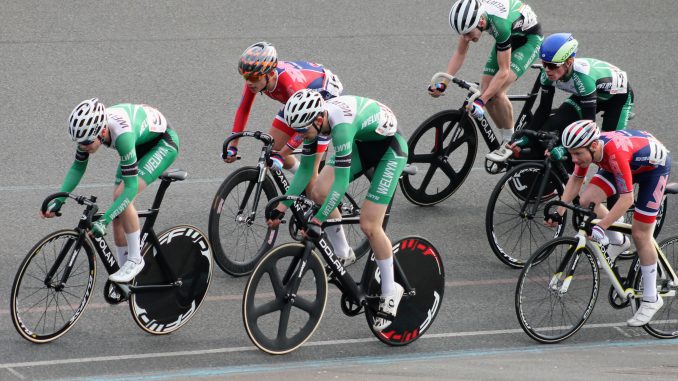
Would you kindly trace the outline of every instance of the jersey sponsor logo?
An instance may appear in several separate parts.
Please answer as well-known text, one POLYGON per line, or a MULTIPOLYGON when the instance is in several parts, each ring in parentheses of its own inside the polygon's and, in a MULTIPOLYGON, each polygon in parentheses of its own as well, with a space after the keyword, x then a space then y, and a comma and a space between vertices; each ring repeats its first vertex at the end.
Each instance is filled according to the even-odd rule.
MULTIPOLYGON (((332 206, 336 206, 338 204, 340 197, 341 197, 339 193, 335 191, 333 191, 331 195, 329 197, 326 205, 332 206)), ((334 208, 335 207, 329 208, 325 207, 322 213, 323 217, 328 217, 334 208)))
POLYGON ((339 108, 340 108, 343 113, 344 117, 350 117, 354 115, 353 112, 352 108, 348 104, 341 101, 336 98, 331 99, 333 100, 327 101, 327 103, 335 105, 339 108))
POLYGON ((572 80, 573 80, 575 87, 579 94, 584 94, 584 93, 586 90, 585 86, 582 80, 577 77, 578 76, 573 76, 572 80))
POLYGON ((337 152, 341 152, 345 150, 347 150, 352 146, 352 142, 346 142, 335 147, 335 151, 337 152))
POLYGON ((129 199, 125 199, 111 214, 111 219, 115 218, 116 217, 126 209, 130 204, 131 203, 129 199))
POLYGON ((158 151, 153 154, 146 164, 144 164, 143 169, 147 173, 152 173, 162 162, 166 155, 170 151, 166 148, 162 146, 158 147, 158 151))
POLYGON ((131 160, 136 154, 135 150, 130 152, 122 156, 121 157, 120 161, 122 161, 122 162, 131 160))
POLYGON ((366 119, 364 120, 361 126, 361 129, 363 129, 368 126, 374 123, 378 123, 379 121, 379 113, 376 113, 371 115, 366 119))
POLYGON ((504 14, 508 12, 508 9, 506 5, 506 1, 504 0, 485 0, 484 3, 489 6, 496 8, 496 9, 499 13, 504 14))
POLYGON ((383 176, 380 180, 377 189, 377 193, 384 195, 388 195, 389 190, 394 178, 395 172, 397 168, 398 163, 393 160, 389 160, 386 164, 386 166, 384 171, 383 176))
POLYGON ((125 130, 130 128, 130 126, 127 122, 127 120, 121 116, 116 114, 109 114, 107 118, 112 119, 118 124, 119 129, 125 130))

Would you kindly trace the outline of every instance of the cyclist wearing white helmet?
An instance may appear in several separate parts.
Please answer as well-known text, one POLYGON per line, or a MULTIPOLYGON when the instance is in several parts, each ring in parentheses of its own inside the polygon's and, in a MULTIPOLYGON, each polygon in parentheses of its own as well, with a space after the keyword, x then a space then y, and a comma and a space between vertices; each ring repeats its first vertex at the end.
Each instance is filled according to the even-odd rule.
MULTIPOLYGON (((232 132, 237 133, 245 129, 251 108, 257 93, 261 93, 284 104, 295 91, 305 88, 317 89, 326 100, 341 94, 343 87, 337 76, 321 65, 305 61, 291 62, 279 60, 275 47, 267 42, 258 42, 248 47, 242 54, 238 64, 238 69, 245 81, 240 104, 236 112, 232 132)), ((272 165, 280 169, 285 168, 293 172, 297 170, 298 162, 290 153, 301 145, 302 139, 285 123, 284 109, 281 107, 268 132, 274 139, 274 152, 271 156, 272 165)), ((226 163, 232 163, 237 159, 238 147, 238 140, 234 140, 230 144, 227 157, 223 158, 226 163)), ((321 148, 320 152, 324 152, 327 142, 321 142, 321 148)), ((320 160, 320 154, 316 161, 316 170, 320 160)))
MULTIPOLYGON (((586 206, 593 202, 600 221, 592 230, 592 238, 603 246, 624 245, 627 249, 631 242, 624 244, 627 240, 622 235, 622 240, 605 231, 611 224, 622 217, 634 203, 634 184, 639 185, 632 222, 632 235, 640 260, 643 288, 643 301, 633 317, 627 321, 629 326, 641 326, 647 324, 663 304, 656 287, 657 253, 651 241, 658 211, 670 173, 671 165, 671 158, 668 151, 661 142, 645 131, 627 130, 601 133, 595 123, 590 120, 582 120, 573 123, 566 127, 562 134, 562 143, 568 150, 575 165, 574 173, 568 181, 561 200, 567 202, 573 201, 580 191, 590 164, 595 164, 600 168, 580 196, 579 204, 586 206), (609 211, 600 203, 614 194, 619 194, 619 199, 609 211)), ((555 215, 545 222, 552 226, 561 221, 565 209, 560 207, 555 215)))
MULTIPOLYGON (((613 65, 597 59, 576 57, 579 42, 569 33, 557 33, 548 36, 541 45, 540 56, 543 66, 540 77, 541 87, 540 103, 531 122, 526 128, 533 130, 554 131, 561 133, 567 125, 582 119, 595 120, 597 112, 603 112, 602 131, 625 130, 633 108, 634 94, 628 82, 627 74, 613 65), (558 108, 554 115, 550 116, 556 87, 572 95, 558 108)), ((524 147, 536 144, 536 142, 528 142, 524 136, 519 145, 524 147)), ((540 147, 532 147, 535 158, 544 150, 540 147)), ((552 153, 558 155, 565 153, 562 147, 556 147, 552 153)))
MULTIPOLYGON (((85 172, 90 155, 95 153, 102 145, 115 148, 120 157, 120 163, 116 174, 113 205, 92 226, 92 234, 98 239, 106 234, 107 225, 112 221, 117 255, 120 270, 109 276, 110 280, 117 282, 129 282, 144 268, 144 261, 140 254, 140 232, 139 221, 133 201, 138 194, 162 174, 176 159, 179 141, 177 135, 169 126, 164 116, 152 106, 137 104, 119 104, 106 108, 98 99, 94 98, 82 102, 73 110, 69 119, 68 130, 72 140, 78 144, 74 161, 61 187, 61 192, 72 192, 77 186, 85 172)), ((45 218, 54 217, 64 202, 64 197, 51 201, 45 214, 41 214, 45 218)))
MULTIPOLYGON (((341 215, 336 209, 350 182, 371 168, 375 170, 368 193, 361 209, 360 226, 367 237, 374 252, 381 276, 381 293, 380 308, 384 313, 395 316, 403 293, 403 287, 394 281, 393 263, 391 243, 382 226, 384 215, 397 186, 398 180, 406 164, 408 153, 407 141, 398 133, 396 117, 388 107, 372 99, 354 96, 341 96, 325 101, 316 91, 304 89, 295 93, 285 104, 285 117, 288 124, 304 136, 304 146, 299 170, 294 177, 286 194, 299 196, 312 176, 312 157, 316 152, 319 138, 323 136, 331 138, 335 153, 320 173, 311 193, 312 200, 323 205, 310 222, 307 234, 312 237, 320 236, 320 224, 329 218, 340 219, 341 215)), ((324 230, 344 265, 352 264, 356 258, 349 249, 342 231, 333 228, 324 230)), ((268 225, 277 226, 288 205, 280 203, 269 218, 268 225)), ((379 318, 374 321, 374 328, 380 331, 392 324, 390 319, 379 318)))
MULTIPOLYGON (((506 94, 508 89, 530 66, 537 59, 539 47, 542 41, 541 27, 534 12, 528 5, 519 0, 457 0, 452 7, 449 14, 450 25, 454 31, 461 35, 458 40, 457 47, 448 64, 447 73, 454 76, 460 69, 466 58, 470 42, 477 42, 484 30, 490 33, 496 42, 485 65, 481 82, 482 95, 469 106, 469 111, 476 117, 483 117, 485 106, 501 133, 503 142, 509 142, 513 133, 513 107, 506 94)), ((445 91, 448 84, 444 81, 428 88, 431 96, 438 97, 445 91)), ((503 145, 493 154, 503 156, 512 152, 503 145)))

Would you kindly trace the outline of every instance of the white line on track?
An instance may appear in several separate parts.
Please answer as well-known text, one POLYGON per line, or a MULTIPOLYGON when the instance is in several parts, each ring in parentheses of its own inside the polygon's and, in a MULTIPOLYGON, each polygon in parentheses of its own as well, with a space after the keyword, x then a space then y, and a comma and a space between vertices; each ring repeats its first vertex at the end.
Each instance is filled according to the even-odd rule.
MULTIPOLYGON (((20 368, 88 363, 97 362, 107 362, 125 360, 137 360, 153 358, 166 358, 184 356, 199 356, 209 354, 217 354, 254 351, 259 350, 253 346, 245 346, 186 351, 168 352, 147 353, 113 356, 107 356, 79 358, 12 363, 0 364, 0 369, 20 368)), ((523 333, 522 329, 505 329, 503 330, 473 331, 465 332, 454 332, 431 334, 424 335, 418 340, 476 336, 486 336, 523 333)), ((366 338, 318 341, 305 343, 303 347, 314 347, 349 344, 357 344, 376 341, 374 337, 366 338)), ((626 326, 626 322, 618 322, 616 323, 609 323, 587 324, 582 329, 611 328, 615 328, 626 326)))

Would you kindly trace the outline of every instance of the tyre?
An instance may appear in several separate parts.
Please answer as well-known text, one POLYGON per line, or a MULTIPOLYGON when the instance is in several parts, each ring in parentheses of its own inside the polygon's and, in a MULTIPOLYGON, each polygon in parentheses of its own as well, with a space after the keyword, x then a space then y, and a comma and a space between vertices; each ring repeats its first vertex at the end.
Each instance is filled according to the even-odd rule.
MULTIPOLYGON (((649 323, 642 327, 652 336, 663 339, 670 339, 678 337, 678 294, 678 285, 671 281, 671 278, 666 268, 658 264, 657 269, 657 275, 658 293, 663 296, 664 305, 655 315, 649 323), (668 294, 675 294, 669 297, 668 294)), ((678 266, 678 236, 663 240, 659 245, 666 257, 670 266, 675 270, 678 266)), ((642 291, 642 275, 639 269, 634 284, 634 289, 642 291)), ((634 302, 638 308, 641 301, 638 297, 634 302)))
POLYGON ((562 237, 548 242, 536 251, 525 264, 519 278, 515 296, 515 308, 520 325, 526 334, 536 341, 543 343, 555 343, 565 340, 580 329, 592 313, 600 288, 600 277, 595 258, 587 247, 576 250, 578 239, 573 237, 562 237))
MULTIPOLYGON (((440 254, 430 242, 423 238, 414 236, 401 239, 393 244, 394 264, 398 263, 411 287, 415 291, 415 295, 404 295, 399 305, 396 316, 390 326, 380 332, 373 329, 373 325, 375 317, 374 312, 378 307, 376 299, 372 298, 370 308, 366 308, 366 316, 368 325, 377 338, 388 345, 397 346, 407 345, 422 336, 430 327, 439 312, 444 293, 445 283, 445 273, 440 254)), ((380 275, 373 254, 368 264, 371 275, 367 284, 367 295, 379 295, 381 291, 380 275)), ((395 281, 404 286, 403 280, 398 270, 394 268, 395 281)))
POLYGON ((208 290, 212 272, 212 259, 211 250, 207 237, 195 227, 188 225, 180 225, 166 230, 158 236, 163 259, 151 244, 145 245, 142 252, 145 263, 144 268, 132 282, 132 286, 165 285, 177 280, 181 282, 180 286, 160 290, 133 293, 128 301, 133 318, 139 327, 148 333, 159 335, 171 333, 185 325, 195 314, 203 301, 208 290), (165 264, 175 278, 171 277, 163 268, 165 264))
POLYGON ((273 229, 268 227, 265 220, 265 208, 269 200, 276 197, 278 193, 271 179, 267 175, 262 183, 260 195, 256 194, 259 171, 256 167, 245 167, 237 170, 227 177, 221 185, 214 198, 210 213, 208 230, 211 245, 214 251, 214 258, 218 266, 224 271, 233 276, 241 276, 249 274, 255 266, 258 259, 274 245, 278 232, 278 228, 273 229))
POLYGON ((493 252, 504 264, 514 268, 522 268, 527 260, 537 248, 552 239, 562 236, 567 224, 563 223, 554 228, 545 226, 543 222, 544 208, 549 201, 559 199, 565 187, 554 171, 550 172, 543 194, 538 198, 539 188, 545 178, 545 164, 541 162, 531 162, 518 165, 507 172, 496 185, 489 198, 486 213, 485 224, 488 241, 493 252))
POLYGON ((11 312, 13 325, 22 337, 34 343, 46 343, 55 340, 70 330, 81 316, 91 298, 96 276, 96 262, 94 256, 94 249, 86 238, 80 246, 78 242, 79 236, 75 230, 62 230, 53 233, 44 238, 33 247, 20 265, 14 280, 11 293, 11 312), (64 284, 61 283, 65 271, 70 264, 70 273, 64 284), (49 270, 54 270, 54 275, 48 279, 49 270))
POLYGON ((283 354, 291 352, 303 344, 313 333, 317 327, 324 312, 327 298, 327 280, 323 263, 314 250, 310 252, 305 266, 301 265, 305 249, 304 245, 297 243, 288 243, 279 246, 268 252, 256 266, 248 281, 244 292, 242 310, 244 324, 248 336, 257 347, 270 354, 283 354), (296 297, 291 298, 285 293, 292 280, 298 280, 299 283, 295 290, 288 291, 296 297), (298 272, 301 267, 303 272, 300 277, 298 272))
POLYGON ((443 201, 452 195, 465 180, 471 169, 474 161, 477 149, 477 134, 473 125, 466 120, 460 110, 448 110, 437 113, 422 123, 415 131, 408 141, 409 154, 408 163, 417 166, 421 173, 413 176, 405 175, 400 179, 401 190, 408 201, 420 206, 431 206, 443 201))

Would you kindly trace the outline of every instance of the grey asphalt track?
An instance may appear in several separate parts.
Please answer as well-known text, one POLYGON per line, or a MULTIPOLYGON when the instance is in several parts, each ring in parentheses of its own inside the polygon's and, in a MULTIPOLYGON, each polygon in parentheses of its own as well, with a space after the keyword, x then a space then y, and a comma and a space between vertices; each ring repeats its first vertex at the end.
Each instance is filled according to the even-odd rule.
MULTIPOLYGON (((235 168, 220 161, 220 145, 230 129, 243 86, 235 65, 242 50, 250 44, 263 39, 275 44, 282 59, 315 61, 327 66, 342 79, 346 93, 372 97, 391 107, 408 136, 428 115, 460 104, 465 93, 453 88, 448 96, 433 100, 425 90, 433 73, 444 70, 456 43, 446 18, 452 1, 257 1, 59 1, 3 1, 0 14, 0 243, 0 379, 213 379, 384 380, 409 379, 500 380, 536 379, 601 380, 676 379, 678 341, 662 341, 625 326, 630 310, 614 310, 606 303, 607 279, 593 315, 582 331, 561 345, 537 345, 522 332, 515 316, 513 298, 518 272, 505 267, 492 255, 484 233, 485 207, 497 177, 484 173, 482 159, 487 149, 481 144, 472 175, 453 197, 433 209, 410 205, 398 191, 388 232, 393 238, 413 233, 425 235, 441 250, 446 270, 446 291, 439 316, 427 334, 412 345, 400 348, 387 347, 373 337, 362 316, 350 318, 340 313, 338 292, 332 287, 326 313, 315 335, 297 351, 285 356, 269 356, 254 348, 243 329, 240 308, 245 278, 234 279, 215 269, 207 301, 188 326, 168 336, 152 337, 137 329, 125 306, 106 305, 100 292, 105 280, 101 265, 94 298, 77 325, 65 336, 48 345, 29 344, 14 331, 9 311, 11 282, 21 261, 33 244, 53 230, 75 226, 80 208, 66 208, 63 218, 46 221, 37 216, 43 197, 57 190, 76 151, 66 132, 66 120, 72 108, 83 99, 98 96, 108 105, 123 102, 147 103, 161 110, 181 137, 181 151, 175 166, 189 171, 189 180, 170 186, 157 225, 158 230, 184 222, 206 229, 211 201, 221 181, 235 168)), ((604 59, 627 71, 636 96, 635 117, 628 128, 649 130, 677 153, 675 75, 677 29, 675 19, 676 0, 656 1, 609 0, 593 1, 562 1, 530 0, 546 34, 570 30, 580 42, 579 56, 604 59)), ((94 154, 78 192, 110 199, 116 158, 110 149, 94 154)), ((477 81, 491 45, 487 34, 472 49, 459 77, 477 81)), ((267 129, 280 104, 260 96, 254 103, 248 129, 267 129)), ((254 163, 258 148, 253 144, 241 144, 242 166, 254 163)), ((675 206, 670 212, 661 237, 678 234, 675 206)), ((511 92, 527 91, 537 72, 524 75, 511 92)), ((155 185, 136 200, 139 209, 151 203, 155 185)))

